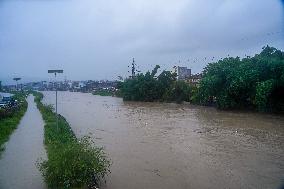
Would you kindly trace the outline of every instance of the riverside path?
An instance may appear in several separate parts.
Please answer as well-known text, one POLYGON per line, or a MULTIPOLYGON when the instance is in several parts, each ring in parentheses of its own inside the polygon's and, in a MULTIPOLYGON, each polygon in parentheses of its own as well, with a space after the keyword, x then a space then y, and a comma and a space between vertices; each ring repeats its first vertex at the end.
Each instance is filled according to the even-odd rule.
POLYGON ((34 98, 31 94, 27 99, 28 103, 28 109, 17 128, 11 136, 9 140, 6 144, 5 149, 0 158, 0 189, 41 189, 46 188, 43 178, 40 173, 36 166, 36 162, 41 158, 46 158, 45 150, 43 144, 44 122, 40 113, 36 106, 34 98))

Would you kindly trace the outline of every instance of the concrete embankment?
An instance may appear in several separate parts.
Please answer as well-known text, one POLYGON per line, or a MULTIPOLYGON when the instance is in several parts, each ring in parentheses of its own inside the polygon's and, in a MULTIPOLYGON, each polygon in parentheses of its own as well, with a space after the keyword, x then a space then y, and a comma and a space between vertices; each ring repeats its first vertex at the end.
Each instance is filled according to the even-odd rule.
POLYGON ((0 188, 7 189, 22 189, 20 188, 39 189, 46 188, 46 187, 40 172, 36 166, 36 162, 41 158, 46 158, 45 150, 43 143, 43 133, 44 123, 41 115, 34 102, 34 97, 30 95, 27 100, 28 102, 28 108, 26 113, 15 131, 11 136, 9 141, 7 142, 5 150, 2 155, 0 161, 0 188))

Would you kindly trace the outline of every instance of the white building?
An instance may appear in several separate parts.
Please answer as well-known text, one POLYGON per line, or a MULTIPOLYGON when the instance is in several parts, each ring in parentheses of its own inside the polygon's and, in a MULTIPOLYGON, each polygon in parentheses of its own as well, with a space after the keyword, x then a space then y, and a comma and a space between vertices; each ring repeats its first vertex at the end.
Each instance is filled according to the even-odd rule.
POLYGON ((190 78, 191 74, 191 69, 189 69, 186 67, 179 67, 178 65, 177 73, 178 71, 177 75, 178 73, 178 80, 185 80, 189 78, 190 78))

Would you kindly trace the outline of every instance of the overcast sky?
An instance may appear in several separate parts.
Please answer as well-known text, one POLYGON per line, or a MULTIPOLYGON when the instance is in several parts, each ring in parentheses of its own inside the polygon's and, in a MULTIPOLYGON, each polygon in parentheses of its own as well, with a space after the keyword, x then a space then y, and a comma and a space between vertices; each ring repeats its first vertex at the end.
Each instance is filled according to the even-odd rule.
POLYGON ((157 63, 164 69, 170 69, 175 65, 191 67, 194 73, 202 71, 203 67, 209 62, 229 55, 238 56, 252 55, 259 52, 264 45, 269 45, 284 50, 284 3, 280 0, 0 0, 0 78, 6 83, 10 81, 12 77, 19 76, 27 80, 34 79, 38 80, 52 77, 47 74, 47 69, 58 68, 64 69, 64 74, 60 77, 75 80, 98 79, 116 79, 118 75, 126 76, 133 56, 137 63, 142 71, 152 69, 157 63))

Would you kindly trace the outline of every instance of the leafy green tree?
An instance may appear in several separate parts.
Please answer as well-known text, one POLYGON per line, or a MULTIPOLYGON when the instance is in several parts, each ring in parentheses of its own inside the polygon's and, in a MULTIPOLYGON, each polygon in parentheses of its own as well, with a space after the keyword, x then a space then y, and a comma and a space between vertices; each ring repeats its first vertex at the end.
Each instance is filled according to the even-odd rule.
POLYGON ((216 104, 218 108, 224 109, 247 108, 257 109, 261 111, 284 111, 283 101, 283 97, 281 98, 284 92, 284 54, 283 52, 272 47, 265 46, 260 54, 257 54, 253 57, 248 57, 241 59, 239 57, 235 58, 226 58, 215 63, 208 64, 203 71, 203 75, 198 92, 197 98, 193 99, 198 103, 207 105, 210 104, 216 104))
POLYGON ((258 109, 263 111, 264 110, 269 106, 268 103, 269 97, 271 94, 274 87, 274 80, 272 79, 269 80, 257 83, 256 89, 255 104, 256 104, 258 109))
POLYGON ((163 97, 165 101, 174 101, 178 103, 185 101, 189 102, 190 99, 191 89, 189 85, 183 81, 177 81, 172 84, 172 85, 166 92, 163 97))
POLYGON ((157 76, 156 76, 160 67, 158 64, 151 72, 149 71, 144 74, 143 73, 139 74, 133 78, 126 79, 122 84, 121 89, 122 95, 124 100, 133 101, 150 101, 148 102, 157 101, 177 101, 175 102, 189 101, 189 85, 181 81, 176 81, 176 77, 177 77, 176 73, 173 73, 169 71, 163 71, 157 76))

